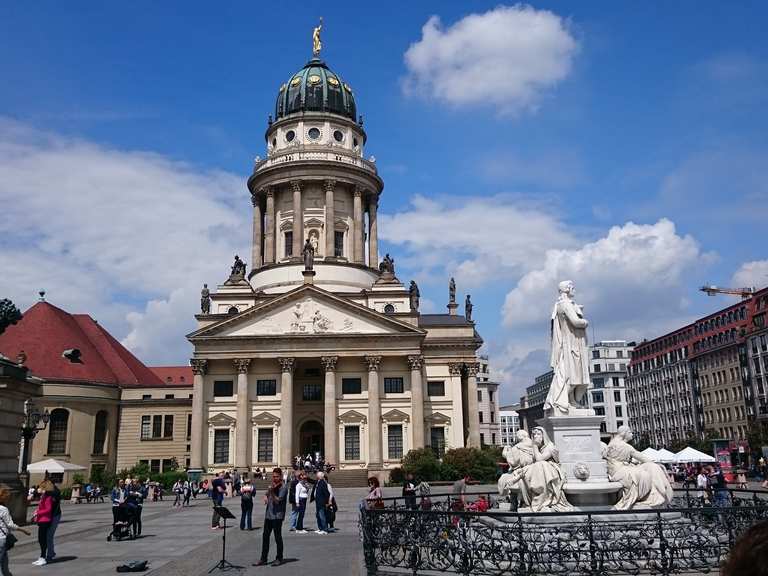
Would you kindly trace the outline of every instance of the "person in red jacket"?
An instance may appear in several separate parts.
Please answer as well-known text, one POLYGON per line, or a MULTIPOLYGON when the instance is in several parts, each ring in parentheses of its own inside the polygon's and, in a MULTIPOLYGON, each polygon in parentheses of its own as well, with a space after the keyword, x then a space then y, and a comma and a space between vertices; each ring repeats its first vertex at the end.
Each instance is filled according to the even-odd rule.
POLYGON ((50 493, 54 489, 53 483, 49 480, 44 480, 39 487, 42 495, 39 501, 37 509, 32 519, 38 526, 38 540, 41 552, 40 557, 37 561, 33 562, 34 565, 39 566, 46 565, 48 534, 53 518, 53 510, 54 500, 50 493))

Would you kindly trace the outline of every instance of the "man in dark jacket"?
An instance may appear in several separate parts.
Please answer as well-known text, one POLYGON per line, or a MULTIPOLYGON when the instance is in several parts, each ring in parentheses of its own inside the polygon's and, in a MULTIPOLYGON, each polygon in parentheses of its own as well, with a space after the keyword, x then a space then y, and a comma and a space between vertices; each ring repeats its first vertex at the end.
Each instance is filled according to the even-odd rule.
POLYGON ((286 503, 288 491, 288 487, 283 481, 281 468, 274 468, 272 474, 272 483, 268 489, 263 500, 266 506, 262 543, 261 558, 254 566, 259 566, 267 564, 270 540, 270 535, 274 532, 277 551, 276 559, 271 566, 279 566, 284 563, 283 548, 283 543, 281 531, 286 509, 286 503))
POLYGON ((318 527, 317 534, 328 534, 327 516, 326 515, 328 506, 330 506, 330 493, 327 482, 324 477, 324 472, 317 472, 316 477, 317 481, 314 489, 314 493, 316 508, 316 514, 318 527))

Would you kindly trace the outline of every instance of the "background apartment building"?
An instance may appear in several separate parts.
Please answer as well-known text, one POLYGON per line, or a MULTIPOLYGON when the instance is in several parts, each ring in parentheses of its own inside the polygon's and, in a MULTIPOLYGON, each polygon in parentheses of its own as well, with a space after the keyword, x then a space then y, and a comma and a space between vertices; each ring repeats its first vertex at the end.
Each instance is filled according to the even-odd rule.
POLYGON ((480 366, 477 376, 477 387, 481 445, 501 445, 501 440, 499 416, 498 393, 499 383, 491 381, 490 376, 488 355, 478 357, 480 366))
POLYGON ((619 427, 629 422, 626 399, 626 384, 627 370, 635 343, 622 340, 599 341, 590 347, 590 378, 591 384, 588 390, 588 405, 595 410, 596 415, 604 416, 605 420, 601 425, 601 432, 607 435, 614 434, 619 427))

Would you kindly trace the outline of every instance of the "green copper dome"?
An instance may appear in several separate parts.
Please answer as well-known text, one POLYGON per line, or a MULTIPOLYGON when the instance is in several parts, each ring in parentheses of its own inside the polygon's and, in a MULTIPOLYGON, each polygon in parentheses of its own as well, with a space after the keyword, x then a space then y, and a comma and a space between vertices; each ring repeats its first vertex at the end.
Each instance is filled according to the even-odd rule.
POLYGON ((280 88, 276 103, 275 114, 276 120, 295 113, 306 112, 326 112, 341 115, 355 121, 357 112, 355 101, 351 87, 342 80, 337 74, 330 70, 324 62, 318 58, 313 58, 284 84, 280 88))

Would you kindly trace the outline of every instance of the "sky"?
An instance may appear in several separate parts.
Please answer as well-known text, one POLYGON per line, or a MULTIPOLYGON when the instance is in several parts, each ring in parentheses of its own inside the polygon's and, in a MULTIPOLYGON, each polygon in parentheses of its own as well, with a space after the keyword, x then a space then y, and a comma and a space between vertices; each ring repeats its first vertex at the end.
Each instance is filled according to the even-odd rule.
POLYGON ((530 5, 481 2, 298 3, 204 2, 60 3, 4 3, 0 23, 0 292, 26 310, 45 288, 47 300, 71 312, 91 314, 148 365, 186 364, 192 351, 184 336, 194 329, 201 285, 222 283, 235 253, 249 254, 251 205, 246 183, 256 156, 265 156, 264 132, 279 87, 311 57, 311 29, 324 17, 322 59, 353 88, 368 137, 366 155, 374 155, 385 186, 380 203, 380 252, 394 255, 399 279, 420 283, 423 312, 446 312, 449 277, 455 277, 460 301, 471 292, 476 323, 505 402, 515 402, 548 366, 549 317, 560 280, 573 279, 595 340, 652 338, 731 302, 728 296, 710 298, 697 290, 702 285, 767 286, 768 146, 768 39, 764 33, 768 5, 762 2, 538 2, 530 5))

